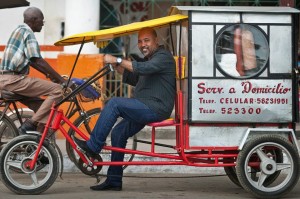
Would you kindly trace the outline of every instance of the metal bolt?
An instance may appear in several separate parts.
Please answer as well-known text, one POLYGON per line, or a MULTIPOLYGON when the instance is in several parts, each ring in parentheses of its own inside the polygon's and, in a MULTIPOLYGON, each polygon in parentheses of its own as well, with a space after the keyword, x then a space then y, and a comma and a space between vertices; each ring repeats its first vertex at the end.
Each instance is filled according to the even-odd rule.
POLYGON ((267 170, 272 170, 273 168, 274 167, 270 164, 269 164, 266 166, 267 170))

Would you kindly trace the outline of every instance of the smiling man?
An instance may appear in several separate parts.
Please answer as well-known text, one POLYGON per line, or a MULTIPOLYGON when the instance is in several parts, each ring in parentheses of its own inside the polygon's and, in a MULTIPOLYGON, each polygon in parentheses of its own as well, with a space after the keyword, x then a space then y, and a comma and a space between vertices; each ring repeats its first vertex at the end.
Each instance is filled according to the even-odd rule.
MULTIPOLYGON (((175 62, 171 53, 159 45, 156 31, 150 28, 144 28, 139 31, 138 40, 138 46, 144 57, 144 61, 140 62, 124 60, 122 58, 113 56, 108 54, 104 56, 104 61, 113 65, 116 70, 123 75, 123 82, 135 86, 134 94, 132 98, 113 97, 105 106, 91 134, 91 138, 87 142, 74 138, 77 145, 89 156, 93 157, 100 152, 105 144, 106 139, 112 128, 116 122, 118 117, 124 118, 112 129, 111 138, 112 146, 126 148, 127 139, 140 131, 146 124, 163 120, 169 118, 173 109, 176 90, 175 77, 175 62)), ((113 190, 120 191, 122 188, 122 182, 123 170, 122 166, 110 166, 108 170, 106 182, 89 188, 100 191, 105 190, 113 190)), ((112 152, 111 161, 123 161, 124 153, 112 152)))

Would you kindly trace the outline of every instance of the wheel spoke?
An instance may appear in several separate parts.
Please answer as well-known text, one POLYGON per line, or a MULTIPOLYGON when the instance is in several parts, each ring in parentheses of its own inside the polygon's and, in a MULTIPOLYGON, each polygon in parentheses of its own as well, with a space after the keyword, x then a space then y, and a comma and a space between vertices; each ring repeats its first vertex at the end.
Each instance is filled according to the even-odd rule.
POLYGON ((35 186, 39 185, 38 178, 37 180, 36 172, 31 172, 33 173, 29 174, 35 186))
POLYGON ((277 166, 276 171, 278 171, 291 168, 291 163, 277 163, 276 166, 277 166))
POLYGON ((265 161, 269 160, 270 159, 262 150, 258 148, 257 150, 256 148, 256 152, 263 163, 264 160, 265 161))
POLYGON ((267 176, 264 172, 260 172, 262 173, 260 174, 257 182, 258 186, 258 187, 262 187, 263 185, 263 184, 268 176, 268 174, 267 176))
POLYGON ((7 166, 15 168, 21 169, 21 161, 14 160, 12 161, 7 161, 7 166))

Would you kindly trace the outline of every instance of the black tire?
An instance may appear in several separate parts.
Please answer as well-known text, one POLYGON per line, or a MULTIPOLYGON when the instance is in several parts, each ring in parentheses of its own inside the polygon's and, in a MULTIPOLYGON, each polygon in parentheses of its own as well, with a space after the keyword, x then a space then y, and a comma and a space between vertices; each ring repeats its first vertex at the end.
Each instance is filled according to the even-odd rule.
POLYGON ((50 188, 55 181, 58 175, 59 171, 59 163, 58 156, 53 146, 49 143, 42 146, 41 151, 39 158, 45 158, 48 160, 48 164, 41 170, 36 170, 39 166, 37 162, 35 169, 31 170, 25 165, 33 159, 33 155, 38 146, 37 136, 33 135, 23 135, 17 137, 12 140, 5 146, 1 152, 0 159, 0 173, 3 184, 9 189, 14 192, 18 194, 28 195, 39 194, 45 191, 50 188))
MULTIPOLYGON (((99 108, 95 108, 90 110, 89 109, 86 113, 86 117, 84 119, 83 117, 79 117, 74 121, 74 125, 83 132, 87 132, 90 134, 95 125, 98 118, 101 113, 101 109, 99 108), (84 121, 85 119, 88 121, 88 125, 84 125, 84 121)), ((69 142, 66 142, 66 149, 68 156, 72 162, 76 165, 77 168, 80 168, 78 164, 79 160, 79 156, 77 154, 74 150, 69 142)), ((112 152, 108 151, 102 150, 100 154, 101 158, 102 156, 103 161, 110 161, 110 153, 112 152)), ((128 139, 128 143, 131 143, 130 149, 136 149, 137 145, 136 141, 135 141, 134 137, 129 140, 128 139)), ((124 161, 130 161, 134 158, 134 154, 128 154, 124 159, 124 161)), ((76 138, 76 133, 71 127, 68 133, 71 136, 75 136, 76 138)), ((107 145, 110 145, 110 138, 108 137, 106 141, 107 141, 107 145)), ((123 170, 124 169, 128 166, 123 166, 123 170)))
POLYGON ((231 166, 233 167, 224 167, 224 170, 229 179, 236 185, 237 185, 237 186, 242 188, 242 187, 239 181, 236 173, 236 169, 235 166, 231 166))
POLYGON ((261 135, 263 136, 258 136, 252 139, 247 142, 238 156, 236 168, 238 180, 244 189, 258 198, 270 199, 279 198, 291 191, 298 181, 299 177, 299 172, 300 160, 297 148, 289 141, 281 136, 275 135, 261 135), (275 152, 275 156, 270 152, 271 148, 275 152), (269 176, 270 178, 269 183, 267 180, 269 176), (281 160, 281 153, 283 158, 281 160))
POLYGON ((4 115, 1 121, 0 122, 0 151, 10 140, 19 135, 18 129, 16 127, 14 123, 8 116, 4 115))

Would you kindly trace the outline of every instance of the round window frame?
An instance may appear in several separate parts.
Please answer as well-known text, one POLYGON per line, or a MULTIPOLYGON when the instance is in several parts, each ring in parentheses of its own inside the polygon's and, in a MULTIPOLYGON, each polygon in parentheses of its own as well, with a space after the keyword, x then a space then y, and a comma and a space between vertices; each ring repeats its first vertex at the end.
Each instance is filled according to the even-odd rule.
MULTIPOLYGON (((270 54, 270 49, 268 37, 266 33, 258 26, 250 24, 238 23, 236 24, 232 24, 226 25, 220 29, 216 35, 216 38, 214 46, 214 60, 217 68, 220 72, 222 74, 226 77, 229 77, 235 79, 248 79, 259 76, 260 75, 264 72, 267 67, 268 69, 270 54), (220 66, 218 61, 217 56, 216 49, 217 51, 217 45, 221 37, 224 33, 224 32, 230 28, 234 28, 232 29, 234 30, 236 26, 247 26, 251 28, 251 29, 249 30, 254 29, 259 33, 260 33, 265 42, 267 51, 266 61, 265 62, 257 72, 247 76, 234 76, 228 73, 220 66)), ((252 33, 254 32, 252 31, 251 31, 252 33)), ((232 49, 233 51, 235 50, 233 49, 232 49)))

